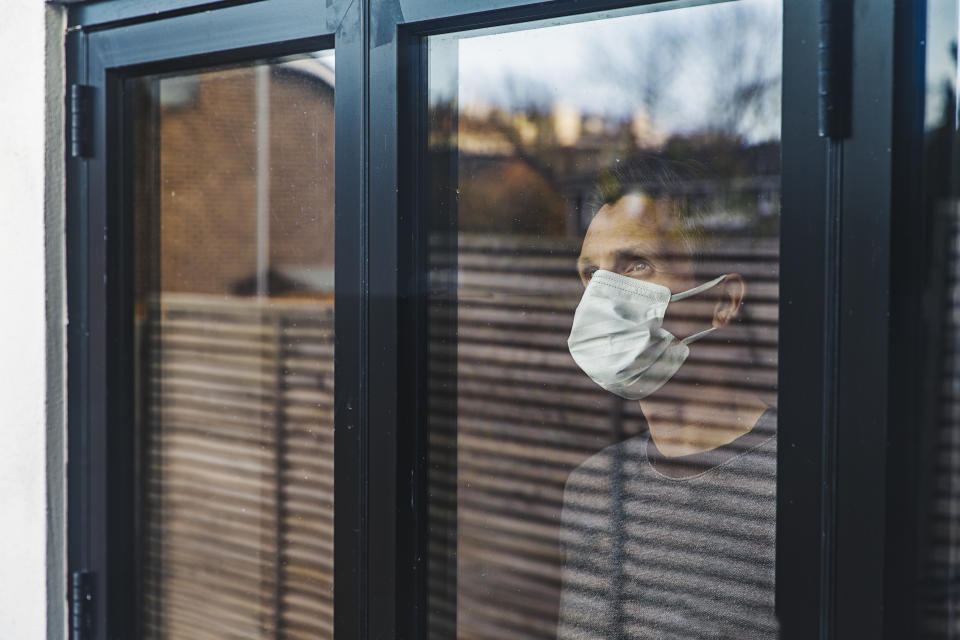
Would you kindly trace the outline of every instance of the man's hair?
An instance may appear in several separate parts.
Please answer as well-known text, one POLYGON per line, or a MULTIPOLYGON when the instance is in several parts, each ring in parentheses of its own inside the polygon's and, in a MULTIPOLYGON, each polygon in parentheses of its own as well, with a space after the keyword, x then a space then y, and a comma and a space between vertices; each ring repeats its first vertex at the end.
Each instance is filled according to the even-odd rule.
POLYGON ((597 175, 592 196, 588 201, 588 210, 593 216, 605 205, 614 203, 626 196, 635 194, 643 195, 667 204, 670 208, 674 223, 667 231, 668 237, 679 242, 689 253, 693 262, 694 272, 699 274, 703 259, 702 251, 707 235, 702 223, 702 212, 689 196, 689 183, 698 178, 701 172, 696 165, 673 162, 660 157, 648 155, 635 155, 624 161, 618 161, 613 165, 603 170, 597 175))

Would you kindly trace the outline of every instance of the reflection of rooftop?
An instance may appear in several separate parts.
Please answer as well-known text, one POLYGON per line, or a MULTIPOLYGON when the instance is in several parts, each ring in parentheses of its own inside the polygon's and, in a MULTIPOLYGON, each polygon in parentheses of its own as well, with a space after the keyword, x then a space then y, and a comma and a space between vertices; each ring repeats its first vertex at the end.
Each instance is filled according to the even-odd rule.
POLYGON ((331 88, 335 87, 335 70, 321 59, 311 57, 289 60, 277 66, 281 68, 289 70, 293 70, 310 77, 319 79, 331 88))
MULTIPOLYGON (((280 295, 292 293, 334 293, 334 268, 329 266, 301 264, 297 265, 272 266, 267 273, 267 295, 280 295)), ((237 295, 253 295, 257 294, 258 279, 256 274, 252 274, 231 285, 231 291, 237 295)))
POLYGON ((459 148, 470 153, 496 155, 513 153, 518 145, 530 146, 549 145, 585 150, 609 149, 611 145, 622 145, 626 138, 631 138, 630 146, 640 149, 659 149, 667 138, 667 134, 656 127, 643 110, 638 110, 633 119, 609 118, 595 114, 586 114, 567 104, 558 103, 549 111, 506 111, 489 107, 465 106, 460 112, 457 131, 459 148))
MULTIPOLYGON (((178 108, 190 105, 196 97, 200 85, 203 81, 204 74, 180 75, 164 78, 160 95, 160 103, 163 108, 178 108)), ((331 88, 335 87, 335 73, 333 68, 320 59, 309 57, 292 60, 275 65, 275 67, 291 70, 313 79, 318 79, 331 88)))
POLYGON ((140 226, 140 233, 158 233, 164 256, 158 274, 164 291, 255 294, 257 284, 245 281, 259 269, 270 270, 267 287, 270 292, 326 294, 332 290, 332 276, 320 272, 333 263, 334 221, 334 182, 328 178, 334 164, 334 71, 325 59, 302 58, 269 64, 267 104, 258 108, 255 98, 259 76, 249 66, 160 79, 158 119, 143 118, 143 124, 156 122, 162 150, 159 160, 160 181, 154 194, 142 193, 158 201, 158 221, 140 226), (258 170, 257 126, 260 121, 268 123, 270 138, 265 185, 261 185, 258 170), (259 235, 259 218, 270 219, 262 239, 259 235), (263 186, 267 197, 264 203, 257 203, 263 186), (261 265, 259 250, 266 255, 261 265))

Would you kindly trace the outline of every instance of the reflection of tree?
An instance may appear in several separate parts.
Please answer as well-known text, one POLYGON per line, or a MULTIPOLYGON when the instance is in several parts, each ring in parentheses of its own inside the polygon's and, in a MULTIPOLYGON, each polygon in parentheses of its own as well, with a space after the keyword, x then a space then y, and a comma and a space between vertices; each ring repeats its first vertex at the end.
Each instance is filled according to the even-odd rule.
POLYGON ((733 7, 713 17, 703 41, 710 42, 709 59, 712 63, 713 82, 712 113, 716 119, 716 129, 731 134, 743 134, 755 124, 767 122, 779 122, 780 106, 779 100, 782 74, 779 64, 770 66, 771 54, 779 51, 781 35, 780 16, 765 16, 746 7, 733 7), (751 25, 746 34, 753 37, 730 37, 744 31, 744 25, 751 25))
POLYGON ((653 127, 657 127, 660 113, 673 107, 667 92, 676 74, 676 62, 682 54, 684 33, 674 27, 657 31, 655 47, 647 37, 634 37, 625 42, 611 43, 603 39, 598 39, 595 48, 597 55, 590 65, 598 68, 616 70, 611 76, 636 105, 635 112, 645 114, 653 127))
POLYGON ((461 231, 476 231, 531 234, 564 234, 567 207, 558 189, 555 168, 549 156, 555 145, 549 129, 549 110, 531 102, 526 109, 517 112, 495 109, 481 117, 452 113, 453 105, 440 103, 431 108, 430 117, 431 125, 429 162, 433 185, 456 164, 456 185, 451 189, 442 189, 432 196, 440 199, 431 204, 439 210, 447 210, 443 200, 455 192, 457 225, 461 231), (458 135, 449 137, 455 122, 458 135), (451 156, 454 141, 460 146, 451 156))
POLYGON ((709 105, 709 113, 698 128, 734 135, 746 135, 754 126, 779 122, 779 100, 781 77, 779 65, 770 61, 779 59, 781 24, 779 14, 759 11, 749 6, 727 6, 721 11, 714 11, 708 20, 695 26, 679 20, 659 21, 655 32, 651 29, 639 30, 629 39, 610 42, 600 33, 593 47, 594 58, 585 62, 585 69, 606 69, 604 76, 658 127, 665 127, 675 113, 682 113, 692 94, 700 104, 709 105))
POLYGON ((570 203, 569 182, 588 180, 601 167, 612 163, 617 156, 625 157, 636 148, 628 119, 616 122, 603 121, 603 131, 591 139, 581 136, 574 145, 563 144, 558 133, 556 105, 551 104, 554 92, 543 83, 528 83, 515 75, 506 74, 502 91, 508 95, 513 108, 494 107, 479 113, 461 113, 459 120, 460 191, 459 202, 461 230, 476 231, 562 235, 570 230, 569 219, 574 203, 570 203))
POLYGON ((468 180, 461 180, 459 216, 460 227, 465 230, 514 234, 531 234, 562 235, 565 230, 566 206, 555 185, 533 170, 528 163, 520 159, 505 159, 490 163, 475 163, 468 180))
MULTIPOLYGON (((546 156, 551 148, 556 145, 550 123, 550 109, 539 104, 532 95, 530 101, 513 112, 496 112, 489 121, 496 133, 503 137, 510 146, 514 156, 524 163, 544 180, 552 183, 555 177, 552 165, 546 156)), ((550 94, 543 94, 541 98, 548 97, 550 94)), ((519 84, 509 83, 515 87, 519 84)))
POLYGON ((777 185, 744 188, 744 179, 762 176, 773 178, 779 173, 779 142, 753 143, 762 136, 777 137, 781 72, 777 62, 781 30, 779 13, 750 6, 724 5, 724 9, 688 23, 682 10, 671 19, 637 20, 637 29, 612 38, 601 28, 581 65, 570 69, 562 84, 536 76, 506 67, 495 84, 485 88, 491 103, 459 105, 457 117, 459 177, 458 207, 461 230, 578 234, 590 212, 584 209, 595 174, 642 152, 701 167, 704 179, 714 182, 700 190, 699 199, 715 198, 708 208, 718 212, 718 218, 739 219, 737 229, 742 231, 745 218, 757 233, 776 233, 777 185), (583 93, 596 93, 596 107, 583 107, 583 93))

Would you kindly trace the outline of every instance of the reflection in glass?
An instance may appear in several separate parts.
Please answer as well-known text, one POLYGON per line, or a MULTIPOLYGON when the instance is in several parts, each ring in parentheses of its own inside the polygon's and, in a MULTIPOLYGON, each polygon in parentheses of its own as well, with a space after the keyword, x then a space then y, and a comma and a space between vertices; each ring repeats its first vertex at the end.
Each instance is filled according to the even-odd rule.
POLYGON ((925 220, 915 223, 926 229, 933 291, 937 292, 934 310, 937 321, 926 323, 918 341, 918 351, 925 349, 931 377, 924 380, 924 406, 936 406, 936 412, 932 419, 911 426, 919 440, 926 434, 931 446, 925 453, 934 463, 921 465, 919 505, 920 590, 917 605, 918 637, 933 639, 955 638, 960 632, 960 592, 957 588, 957 573, 960 566, 960 414, 960 362, 958 358, 960 291, 956 285, 960 268, 960 185, 957 172, 958 148, 957 88, 958 3, 954 0, 932 0, 927 3, 925 112, 923 174, 925 220), (924 433, 928 422, 933 431, 930 435, 924 433))
POLYGON ((331 57, 312 55, 186 75, 154 76, 131 80, 135 279, 134 304, 138 462, 139 637, 189 640, 232 638, 332 638, 333 451, 334 79, 331 57))
POLYGON ((773 0, 697 5, 677 4, 430 38, 428 168, 425 196, 431 215, 430 402, 430 633, 436 638, 651 638, 678 637, 775 638, 774 591, 781 35, 780 4, 773 0))

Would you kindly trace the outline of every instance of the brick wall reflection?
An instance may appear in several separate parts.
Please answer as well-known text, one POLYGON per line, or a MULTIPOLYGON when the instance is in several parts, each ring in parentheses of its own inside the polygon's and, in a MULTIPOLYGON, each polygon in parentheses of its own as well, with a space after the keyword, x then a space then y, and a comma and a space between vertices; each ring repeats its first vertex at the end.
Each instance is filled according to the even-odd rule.
POLYGON ((136 280, 138 488, 140 638, 193 640, 221 638, 333 638, 333 399, 334 139, 333 70, 315 58, 302 58, 279 63, 136 81, 132 97, 137 118, 133 133, 136 280), (267 155, 257 153, 258 131, 269 131, 267 155), (270 196, 258 202, 258 181, 270 196), (268 98, 258 105, 257 96, 264 89, 268 98))

